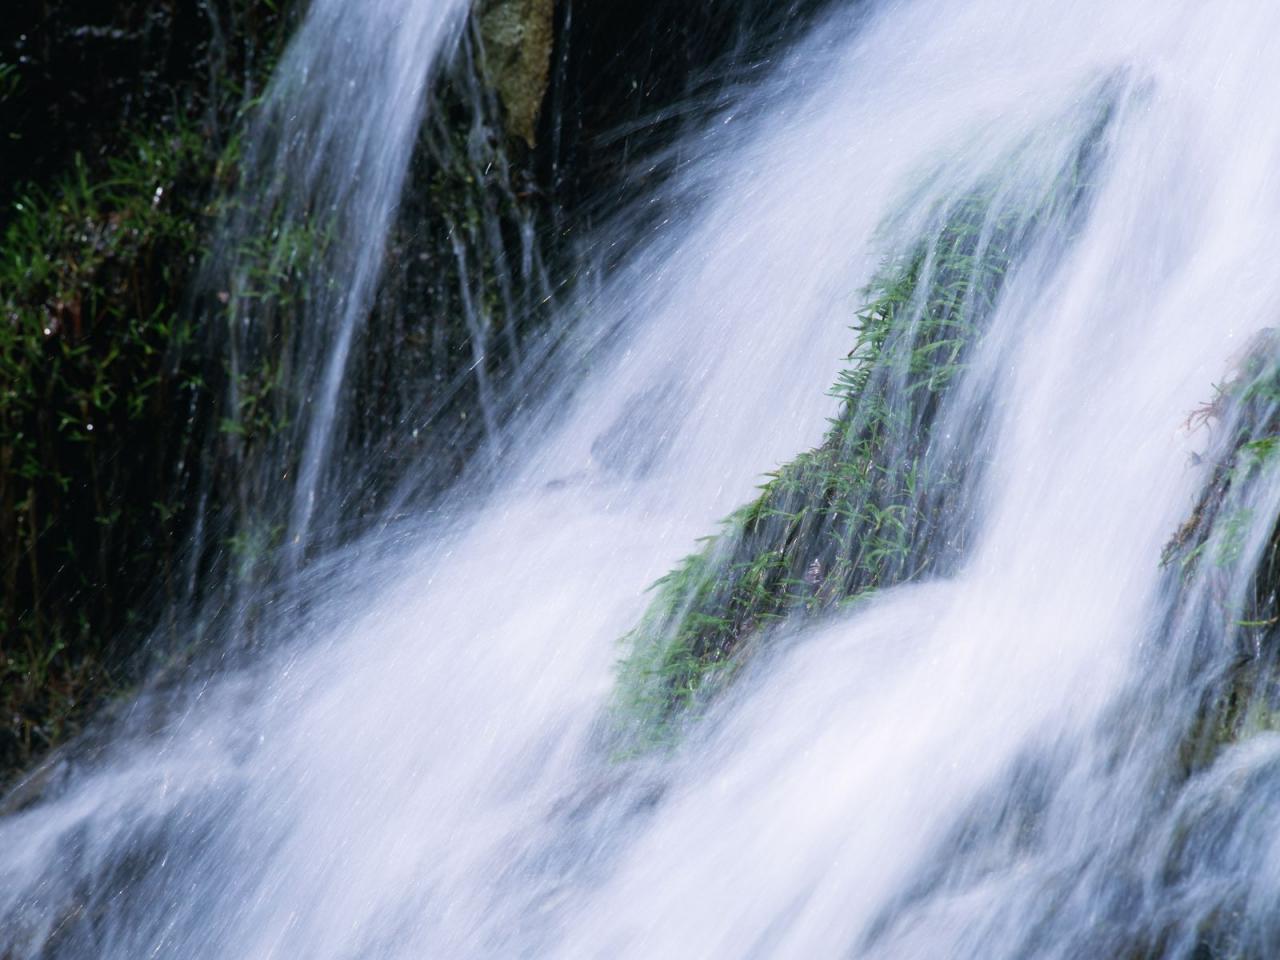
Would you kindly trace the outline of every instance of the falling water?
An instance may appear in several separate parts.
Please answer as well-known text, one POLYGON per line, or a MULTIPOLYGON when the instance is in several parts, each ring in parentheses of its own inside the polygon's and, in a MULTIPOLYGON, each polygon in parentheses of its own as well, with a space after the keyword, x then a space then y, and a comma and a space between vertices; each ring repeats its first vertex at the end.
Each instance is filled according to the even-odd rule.
MULTIPOLYGON (((1191 513, 1222 435, 1186 419, 1245 356, 1280 301, 1273 239, 1280 223, 1280 118, 1267 104, 1280 64, 1280 12, 1260 3, 968 2, 883 4, 868 17, 837 10, 777 64, 770 82, 738 93, 685 142, 668 224, 595 295, 575 305, 582 355, 546 388, 546 408, 522 422, 500 488, 479 500, 459 490, 404 543, 367 538, 307 572, 291 601, 295 627, 255 666, 134 710, 94 755, 71 761, 43 798, 0 822, 0 954, 24 957, 707 957, 780 956, 961 957, 1204 956, 1209 926, 1226 931, 1212 948, 1275 954, 1276 738, 1263 733, 1194 772, 1180 771, 1176 747, 1234 650, 1204 641, 1222 596, 1244 593, 1266 533, 1244 535, 1230 565, 1182 575, 1161 566, 1162 549, 1191 513), (792 617, 761 631, 740 671, 685 722, 674 748, 652 749, 619 721, 614 669, 655 581, 752 493, 759 476, 820 443, 838 403, 825 395, 851 349, 856 293, 906 249, 936 249, 946 212, 977 192, 994 199, 979 232, 1080 172, 1082 150, 1093 158, 1075 194, 1021 235, 990 309, 969 317, 982 331, 932 421, 927 455, 968 462, 963 510, 945 520, 954 562, 824 617, 792 617)), ((1275 519, 1280 486, 1262 481, 1238 493, 1262 528, 1275 519)), ((600 240, 622 237, 644 217, 621 214, 600 240)), ((908 402, 890 378, 880 399, 892 410, 908 402)))
POLYGON ((273 484, 283 468, 292 495, 284 538, 295 561, 306 548, 331 453, 352 345, 373 300, 383 263, 386 238, 399 202, 418 133, 433 68, 452 51, 468 8, 467 0, 380 0, 362 3, 316 0, 286 52, 251 126, 239 193, 219 239, 219 257, 229 275, 220 298, 227 302, 231 353, 228 409, 233 422, 244 417, 246 381, 288 381, 299 396, 279 417, 292 421, 285 451, 275 450, 268 459, 273 484), (282 298, 307 304, 300 316, 278 328, 263 307, 282 298), (288 286, 292 279, 264 281, 263 276, 281 275, 287 264, 307 285, 306 291, 263 289, 265 282, 288 286))

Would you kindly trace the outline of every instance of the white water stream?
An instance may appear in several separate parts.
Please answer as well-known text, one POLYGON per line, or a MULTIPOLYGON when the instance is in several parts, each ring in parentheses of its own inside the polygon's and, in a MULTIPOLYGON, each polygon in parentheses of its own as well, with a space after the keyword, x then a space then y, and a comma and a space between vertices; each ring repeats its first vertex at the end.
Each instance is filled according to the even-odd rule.
POLYGON ((330 461, 352 346, 369 312, 382 271, 386 239, 401 198, 434 69, 452 53, 469 5, 467 0, 314 0, 255 112, 238 194, 221 229, 219 256, 229 265, 230 331, 230 417, 240 418, 244 377, 258 377, 255 340, 284 338, 297 344, 291 349, 274 348, 285 380, 301 394, 283 411, 294 452, 280 457, 296 460, 296 469, 275 482, 289 486, 285 539, 293 566, 306 550, 320 499, 334 472, 330 461), (264 275, 287 270, 294 263, 311 287, 305 292, 286 289, 275 295, 302 304, 292 330, 263 329, 264 275))
MULTIPOLYGON (((283 637, 273 659, 188 693, 162 730, 123 730, 54 797, 0 822, 0 956, 241 958, 458 957, 1073 957, 1118 955, 1126 932, 1175 907, 1152 899, 1162 867, 1134 836, 1174 831, 1177 817, 1147 795, 1169 758, 1160 723, 1194 708, 1192 693, 1174 688, 1159 557, 1207 477, 1188 458, 1207 441, 1182 425, 1279 305, 1280 114, 1269 101, 1280 76, 1280 9, 1263 3, 970 1, 882 4, 866 22, 838 10, 752 90, 687 142, 683 195, 703 197, 580 311, 625 339, 595 353, 590 378, 548 401, 571 405, 553 426, 528 431, 497 494, 477 505, 460 494, 422 526, 413 549, 350 548, 306 596, 306 637, 283 637), (674 753, 619 759, 607 720, 621 638, 642 615, 648 586, 751 493, 761 474, 818 443, 836 404, 825 395, 850 348, 855 297, 884 252, 909 244, 920 218, 894 217, 908 195, 924 210, 987 177, 1048 182, 1079 146, 1102 87, 1116 102, 1086 212, 1069 233, 1044 237, 1005 289, 971 372, 996 386, 973 549, 955 577, 897 588, 846 615, 782 633, 674 753), (1005 828, 1024 808, 1036 811, 1034 841, 1005 828), (1126 752, 1110 734, 1137 729, 1126 752)), ((1258 853, 1245 890, 1260 913, 1275 912, 1276 868, 1258 853)), ((1192 874, 1176 905, 1187 917, 1208 909, 1221 891, 1192 874)), ((1261 770, 1280 750, 1264 738, 1227 767, 1261 770)), ((1274 849, 1280 830, 1252 807, 1258 849, 1274 849)), ((962 425, 978 404, 961 388, 943 422, 962 425)), ((1195 937, 1172 938, 1158 955, 1192 957, 1195 937)), ((1193 807, 1216 789, 1210 777, 1172 806, 1193 807)))

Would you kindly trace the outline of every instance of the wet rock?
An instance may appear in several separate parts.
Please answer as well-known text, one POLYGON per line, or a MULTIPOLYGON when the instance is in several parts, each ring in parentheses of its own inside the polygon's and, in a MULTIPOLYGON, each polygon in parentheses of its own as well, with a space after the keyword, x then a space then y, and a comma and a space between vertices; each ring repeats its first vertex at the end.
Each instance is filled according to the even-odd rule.
POLYGON ((508 133, 522 139, 532 148, 536 143, 536 128, 549 80, 554 30, 554 0, 486 0, 482 7, 480 25, 485 51, 486 66, 490 82, 498 94, 506 113, 508 133))

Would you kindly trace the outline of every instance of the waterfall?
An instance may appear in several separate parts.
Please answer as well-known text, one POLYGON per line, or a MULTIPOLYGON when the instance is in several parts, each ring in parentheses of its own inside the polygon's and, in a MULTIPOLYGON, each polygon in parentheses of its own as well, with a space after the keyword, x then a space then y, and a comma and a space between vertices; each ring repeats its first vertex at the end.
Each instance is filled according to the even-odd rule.
POLYGON ((240 186, 217 242, 217 259, 227 288, 219 292, 229 330, 227 425, 242 471, 263 475, 240 481, 247 501, 287 499, 282 537, 294 568, 308 547, 319 499, 334 471, 332 455, 352 346, 371 307, 383 265, 387 237, 400 200, 426 104, 429 78, 455 45, 468 7, 466 0, 389 0, 356 4, 332 0, 316 0, 284 54, 248 132, 240 186), (260 464, 243 450, 249 414, 271 402, 279 434, 260 464), (279 303, 297 304, 293 313, 280 316, 279 303), (259 399, 284 390, 291 396, 259 399))
MULTIPOLYGON (((600 228, 595 244, 635 250, 563 310, 575 323, 531 410, 508 424, 493 486, 453 489, 429 514, 333 550, 298 573, 257 659, 190 687, 152 692, 47 772, 47 783, 0 818, 0 957, 481 957, 1274 957, 1280 749, 1264 700, 1234 699, 1233 738, 1200 728, 1241 663, 1261 664, 1272 599, 1253 596, 1280 512, 1280 480, 1267 465, 1280 396, 1268 330, 1280 293, 1270 238, 1280 230, 1280 116, 1266 102, 1280 66, 1280 9, 1257 3, 960 0, 832 6, 757 81, 720 93, 697 128, 672 145, 674 175, 600 228), (857 537, 823 553, 787 553, 851 530, 857 537), (725 583, 753 588, 774 605, 719 593, 725 583)), ((356 307, 368 300, 385 231, 429 64, 457 17, 431 3, 318 3, 273 88, 269 121, 341 141, 343 162, 312 170, 316 140, 284 137, 261 160, 286 209, 336 213, 320 301, 336 306, 303 335, 315 373, 290 529, 304 542, 320 480, 356 307), (317 51, 347 33, 398 38, 376 63, 361 41, 317 51)))

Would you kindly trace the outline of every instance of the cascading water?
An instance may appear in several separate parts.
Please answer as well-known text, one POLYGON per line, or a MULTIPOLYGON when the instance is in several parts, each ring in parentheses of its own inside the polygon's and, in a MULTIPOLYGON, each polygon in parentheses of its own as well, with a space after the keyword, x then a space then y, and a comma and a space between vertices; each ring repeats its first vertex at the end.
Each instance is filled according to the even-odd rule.
POLYGON ((457 491, 404 546, 368 538, 304 572, 291 599, 307 638, 285 637, 256 665, 179 696, 156 729, 128 722, 45 798, 0 822, 0 954, 18 957, 817 956, 915 957, 1264 956, 1275 954, 1275 736, 1263 734, 1186 772, 1177 753, 1213 682, 1239 653, 1224 642, 1279 508, 1280 485, 1262 475, 1229 498, 1229 561, 1161 569, 1160 558, 1244 415, 1221 414, 1218 432, 1189 430, 1187 417, 1256 345, 1280 294, 1280 278, 1268 256, 1280 211, 1273 166, 1280 124, 1259 102, 1276 76, 1280 12, 1248 4, 971 2, 886 4, 869 18, 835 11, 755 90, 743 91, 687 142, 672 208, 687 214, 632 259, 599 296, 577 305, 591 376, 547 385, 545 414, 524 420, 497 490, 477 501, 457 491), (673 750, 655 749, 618 719, 617 640, 644 619, 648 586, 751 492, 758 475, 821 443, 825 416, 854 420, 848 438, 888 438, 864 469, 900 479, 929 514, 903 547, 912 561, 844 611, 742 624, 737 672, 693 696, 673 750), (902 307, 881 344, 887 372, 858 379, 853 412, 823 396, 851 346, 852 293, 868 284, 902 307), (941 499, 915 484, 933 475, 964 489, 941 499), (915 407, 922 372, 932 399, 915 407), (948 356, 947 389, 932 371, 948 356))
POLYGON ((283 480, 292 494, 283 537, 295 564, 305 550, 327 474, 353 342, 374 298, 384 259, 386 238, 398 206, 421 123, 429 77, 455 43, 469 6, 466 0, 389 0, 363 3, 317 0, 285 53, 252 127, 239 194, 219 240, 219 259, 225 263, 227 290, 221 291, 230 325, 229 432, 233 438, 245 433, 246 383, 289 383, 298 397, 277 413, 291 424, 283 448, 271 451, 265 469, 273 489, 283 480), (284 297, 307 305, 298 318, 281 328, 261 307, 284 297), (307 287, 302 292, 266 289, 289 264, 307 287))

